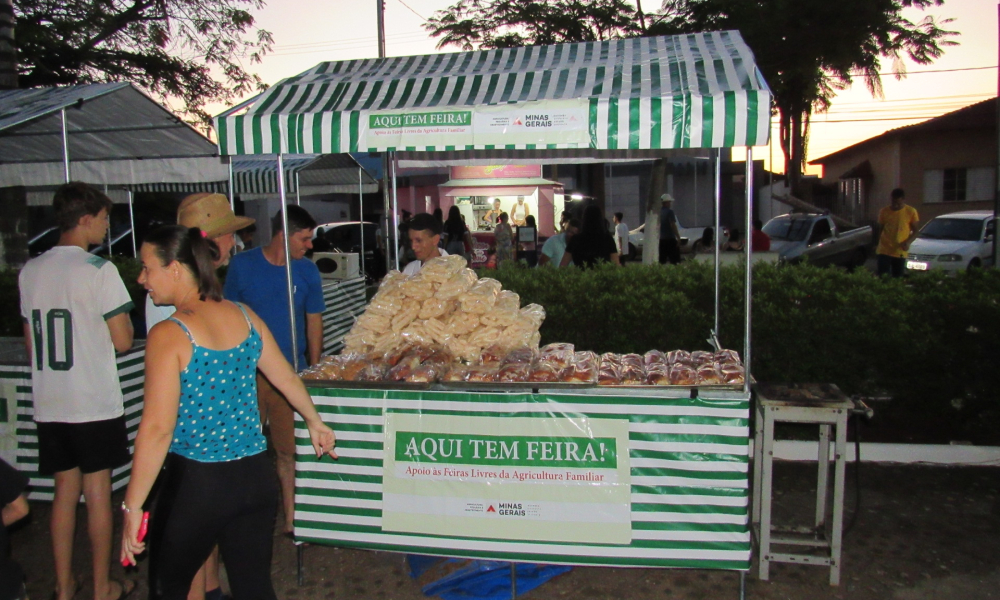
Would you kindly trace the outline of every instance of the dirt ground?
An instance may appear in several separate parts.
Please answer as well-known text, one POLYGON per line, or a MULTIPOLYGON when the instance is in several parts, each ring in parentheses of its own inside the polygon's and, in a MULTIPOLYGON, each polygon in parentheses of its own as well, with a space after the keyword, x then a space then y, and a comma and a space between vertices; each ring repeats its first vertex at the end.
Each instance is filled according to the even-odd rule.
MULTIPOLYGON (((861 509, 844 539, 842 582, 838 588, 828 585, 828 569, 818 566, 772 564, 769 582, 757 580, 754 570, 747 578, 747 598, 773 600, 785 599, 918 600, 972 600, 1000 598, 1000 469, 977 467, 954 468, 863 464, 861 468, 861 509)), ((326 598, 412 600, 424 597, 416 583, 409 578, 402 555, 318 546, 305 547, 305 583, 297 586, 295 545, 275 532, 273 575, 278 598, 297 600, 326 598)), ((573 598, 683 599, 690 600, 739 598, 737 573, 688 570, 577 568, 522 596, 530 599, 573 598)), ((48 503, 33 503, 33 519, 12 534, 13 554, 29 574, 29 596, 37 599, 48 598, 54 586, 48 532, 48 503)), ((775 475, 775 524, 807 526, 814 507, 815 466, 779 463, 775 475)), ((81 509, 75 556, 76 571, 81 578, 89 573, 85 518, 81 509)), ((143 560, 137 570, 124 571, 118 563, 113 566, 113 576, 135 578, 140 584, 132 598, 146 598, 146 564, 143 560)), ((849 466, 845 505, 848 523, 855 511, 854 465, 849 466)), ((92 596, 89 581, 77 599, 88 600, 92 596)))

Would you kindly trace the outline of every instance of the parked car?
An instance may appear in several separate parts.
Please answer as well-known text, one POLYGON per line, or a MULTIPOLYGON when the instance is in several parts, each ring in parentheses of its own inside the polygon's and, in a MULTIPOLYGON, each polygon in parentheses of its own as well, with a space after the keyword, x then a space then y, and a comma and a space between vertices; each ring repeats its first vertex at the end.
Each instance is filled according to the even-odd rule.
POLYGON ((953 272, 993 265, 993 238, 995 234, 995 224, 993 220, 993 212, 982 210, 950 213, 936 217, 928 222, 920 231, 917 238, 911 244, 906 264, 907 269, 917 271, 940 270, 953 272))
MULTIPOLYGON (((679 244, 682 253, 688 253, 693 252, 693 248, 694 242, 702 237, 706 227, 684 227, 678 219, 677 225, 680 237, 679 244)), ((629 260, 640 258, 643 250, 645 223, 630 231, 629 238, 630 251, 628 255, 629 260)), ((715 238, 719 244, 723 244, 727 242, 729 238, 729 229, 725 227, 721 227, 721 237, 717 230, 715 238)))
POLYGON ((828 214, 804 213, 794 213, 779 216, 772 219, 764 225, 763 230, 771 239, 770 250, 778 253, 780 262, 796 262, 807 261, 811 264, 822 266, 837 265, 852 269, 863 265, 869 255, 872 238, 872 229, 868 226, 859 227, 843 231, 838 229, 833 219, 828 214))

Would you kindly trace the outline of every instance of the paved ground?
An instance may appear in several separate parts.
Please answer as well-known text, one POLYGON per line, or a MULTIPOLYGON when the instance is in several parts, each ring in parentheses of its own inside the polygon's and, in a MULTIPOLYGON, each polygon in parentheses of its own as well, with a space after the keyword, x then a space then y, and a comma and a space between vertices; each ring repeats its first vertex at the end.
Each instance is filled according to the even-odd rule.
MULTIPOLYGON (((960 468, 863 465, 861 471, 861 510, 845 539, 842 585, 830 587, 826 568, 800 565, 773 565, 769 582, 748 578, 748 599, 971 600, 1000 598, 1000 470, 993 468, 960 468)), ((422 597, 418 585, 407 576, 401 555, 313 546, 306 549, 306 585, 297 586, 294 545, 276 534, 273 574, 279 598, 297 600, 326 598, 415 600, 422 597)), ((529 593, 524 598, 637 599, 678 599, 701 600, 738 597, 738 575, 722 572, 634 569, 577 568, 529 593)), ((35 503, 33 521, 13 533, 13 554, 29 572, 29 593, 32 598, 47 598, 53 589, 46 503, 35 503)), ((803 464, 778 464, 776 475, 776 523, 807 525, 813 504, 814 468, 803 464)), ((77 538, 76 570, 82 578, 89 572, 83 513, 77 538)), ((115 575, 133 577, 141 583, 135 598, 146 598, 146 563, 141 561, 139 570, 124 574, 119 564, 114 566, 115 575)), ((853 514, 855 493, 853 467, 848 468, 847 513, 853 514)), ((89 582, 77 599, 88 600, 91 594, 89 582)))

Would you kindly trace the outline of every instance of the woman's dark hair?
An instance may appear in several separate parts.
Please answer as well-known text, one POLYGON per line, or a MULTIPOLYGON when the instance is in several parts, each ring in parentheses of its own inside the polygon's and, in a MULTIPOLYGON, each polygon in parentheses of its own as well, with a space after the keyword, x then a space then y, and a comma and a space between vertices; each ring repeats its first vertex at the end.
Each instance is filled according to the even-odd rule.
POLYGON ((509 215, 505 212, 501 212, 499 218, 502 223, 506 223, 509 219, 509 215))
POLYGON ((703 232, 701 239, 703 245, 712 245, 714 238, 714 229, 710 227, 706 227, 703 232))
POLYGON ((190 269, 195 278, 202 301, 209 299, 216 301, 222 301, 222 289, 216 274, 215 262, 220 258, 219 248, 214 241, 206 237, 203 231, 198 228, 189 228, 179 225, 167 225, 156 228, 145 236, 143 243, 152 246, 156 255, 164 266, 176 260, 190 269))
POLYGON ((533 227, 537 227, 535 218, 533 215, 529 215, 525 218, 525 222, 526 226, 533 227))
POLYGON ((454 241, 461 238, 464 234, 467 228, 462 218, 461 210, 458 207, 453 205, 449 210, 448 217, 444 224, 443 230, 449 235, 449 241, 454 241))

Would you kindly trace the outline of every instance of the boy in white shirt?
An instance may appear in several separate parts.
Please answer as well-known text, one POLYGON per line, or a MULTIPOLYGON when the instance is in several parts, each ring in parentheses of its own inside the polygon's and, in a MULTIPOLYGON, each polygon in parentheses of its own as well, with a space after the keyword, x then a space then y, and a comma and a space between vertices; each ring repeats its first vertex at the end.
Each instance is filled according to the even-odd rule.
POLYGON ((112 543, 111 470, 130 461, 121 387, 119 382, 115 354, 131 348, 133 332, 129 314, 133 304, 115 265, 87 251, 91 245, 101 243, 108 230, 111 201, 94 187, 75 181, 57 188, 53 203, 61 235, 58 245, 26 264, 19 276, 21 307, 26 342, 32 365, 32 391, 39 444, 39 473, 55 477, 55 494, 50 521, 56 576, 55 600, 71 600, 78 590, 71 568, 77 504, 82 491, 86 502, 93 563, 94 600, 119 600, 134 591, 134 582, 111 581, 109 577, 112 543))

